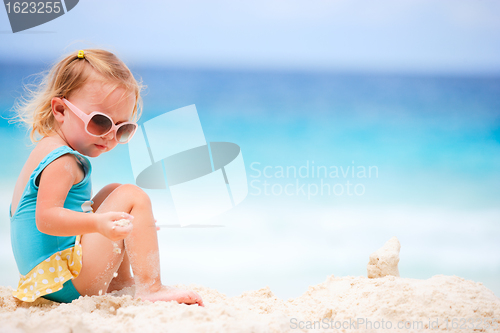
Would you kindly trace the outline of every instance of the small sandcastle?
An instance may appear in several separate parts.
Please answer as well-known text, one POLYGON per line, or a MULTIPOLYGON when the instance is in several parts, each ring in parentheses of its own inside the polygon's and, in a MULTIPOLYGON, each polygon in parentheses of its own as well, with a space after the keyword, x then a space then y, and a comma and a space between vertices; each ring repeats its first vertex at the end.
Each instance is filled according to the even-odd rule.
POLYGON ((393 237, 385 243, 385 245, 370 255, 369 260, 367 267, 367 274, 368 278, 380 278, 386 276, 393 276, 400 277, 398 268, 400 247, 401 247, 399 240, 395 237, 393 237))

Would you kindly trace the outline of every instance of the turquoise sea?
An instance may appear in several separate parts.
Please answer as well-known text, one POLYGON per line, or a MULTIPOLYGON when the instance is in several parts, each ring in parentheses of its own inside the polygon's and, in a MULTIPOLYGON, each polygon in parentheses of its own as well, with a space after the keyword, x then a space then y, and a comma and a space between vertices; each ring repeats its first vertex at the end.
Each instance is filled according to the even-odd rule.
MULTIPOLYGON (((192 104, 196 105, 206 140, 234 142, 241 147, 249 185, 249 196, 237 207, 213 220, 223 228, 162 228, 160 234, 163 279, 165 283, 199 283, 232 295, 269 285, 278 297, 295 297, 306 291, 308 286, 324 281, 329 276, 365 275, 369 255, 394 235, 401 241, 400 273, 402 277, 427 278, 438 274, 455 275, 483 283, 500 297, 500 127, 500 77, 430 76, 358 73, 242 71, 176 68, 150 68, 132 65, 131 69, 145 83, 143 122, 165 112, 192 104)), ((28 76, 44 69, 45 64, 0 63, 0 157, 0 259, 2 263, 0 285, 16 285, 17 272, 10 248, 8 210, 15 180, 31 148, 24 128, 8 123, 9 110, 22 91, 22 83, 30 80, 28 76)), ((94 193, 108 182, 134 182, 126 146, 93 160, 94 193)), ((168 194, 158 191, 150 191, 159 225, 176 224, 176 213, 166 202, 168 194)))

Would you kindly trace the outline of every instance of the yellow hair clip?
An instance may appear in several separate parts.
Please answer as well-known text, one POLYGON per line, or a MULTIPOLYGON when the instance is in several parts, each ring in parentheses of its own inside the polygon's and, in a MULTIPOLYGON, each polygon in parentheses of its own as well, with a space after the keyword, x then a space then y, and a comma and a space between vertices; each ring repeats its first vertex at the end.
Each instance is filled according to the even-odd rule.
POLYGON ((78 58, 83 59, 84 57, 84 51, 83 50, 79 50, 78 53, 78 58))

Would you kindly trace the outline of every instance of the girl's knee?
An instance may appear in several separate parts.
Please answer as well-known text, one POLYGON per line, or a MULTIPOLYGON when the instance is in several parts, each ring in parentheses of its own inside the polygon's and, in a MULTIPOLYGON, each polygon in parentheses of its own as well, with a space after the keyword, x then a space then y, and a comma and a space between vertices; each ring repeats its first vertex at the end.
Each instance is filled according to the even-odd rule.
POLYGON ((105 186, 96 194, 92 200, 93 202, 92 208, 95 211, 99 208, 102 203, 114 190, 118 188, 118 187, 122 185, 118 183, 113 183, 105 186))
POLYGON ((117 190, 124 194, 129 200, 132 200, 135 205, 139 204, 140 205, 146 205, 150 206, 151 202, 149 197, 147 193, 145 192, 139 187, 135 185, 131 184, 124 184, 119 186, 117 190))
POLYGON ((108 195, 113 192, 116 188, 120 187, 123 184, 117 183, 112 183, 103 187, 102 191, 104 191, 108 193, 108 195))

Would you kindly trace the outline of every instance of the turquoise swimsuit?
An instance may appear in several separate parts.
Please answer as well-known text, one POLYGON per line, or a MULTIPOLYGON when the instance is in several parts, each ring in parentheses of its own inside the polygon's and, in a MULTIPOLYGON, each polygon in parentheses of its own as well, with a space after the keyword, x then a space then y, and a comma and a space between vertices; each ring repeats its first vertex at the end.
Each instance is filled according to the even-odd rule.
POLYGON ((53 236, 40 232, 37 228, 35 218, 39 177, 42 171, 53 161, 66 154, 73 154, 83 167, 85 175, 82 181, 72 186, 64 203, 64 208, 85 213, 92 212, 91 189, 90 175, 91 171, 91 164, 86 157, 66 146, 61 146, 49 153, 35 169, 31 175, 14 214, 11 218, 11 239, 14 255, 21 277, 18 288, 13 295, 21 300, 29 302, 41 297, 60 302, 70 302, 80 296, 72 284, 71 279, 79 275, 81 267, 82 250, 79 241, 81 236, 53 236))

